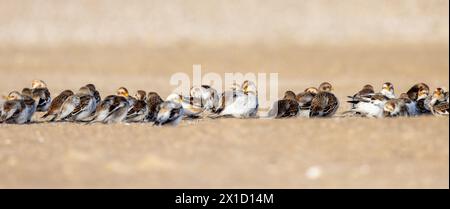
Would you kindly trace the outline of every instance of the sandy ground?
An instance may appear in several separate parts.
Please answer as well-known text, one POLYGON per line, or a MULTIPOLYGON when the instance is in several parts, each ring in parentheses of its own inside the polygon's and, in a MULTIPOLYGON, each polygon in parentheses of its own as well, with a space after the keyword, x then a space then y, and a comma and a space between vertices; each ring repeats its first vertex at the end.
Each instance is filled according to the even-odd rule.
MULTIPOLYGON (((449 118, 422 117, 377 120, 354 118, 265 120, 213 119, 185 121, 178 127, 153 127, 149 124, 87 125, 62 123, 21 125, 0 125, 0 188, 46 187, 82 188, 86 187, 217 188, 362 188, 449 188, 449 118)), ((156 91, 165 97, 174 87, 169 85, 169 77, 176 72, 191 73, 193 64, 202 64, 205 72, 279 72, 279 94, 288 89, 298 92, 312 85, 317 85, 322 81, 329 81, 334 84, 336 93, 341 101, 367 83, 371 83, 378 88, 384 80, 394 83, 397 93, 405 92, 412 84, 421 81, 428 83, 433 87, 443 86, 448 89, 449 63, 448 45, 363 46, 302 46, 296 45, 270 46, 260 45, 238 46, 208 46, 181 44, 176 46, 156 48, 138 46, 118 47, 90 47, 70 46, 53 48, 25 47, 0 47, 1 94, 28 86, 32 79, 38 78, 46 80, 54 96, 66 87, 74 90, 87 83, 94 82, 104 96, 113 93, 116 88, 123 85, 133 91, 140 89, 156 91)), ((348 107, 343 101, 339 112, 345 111, 348 107)))

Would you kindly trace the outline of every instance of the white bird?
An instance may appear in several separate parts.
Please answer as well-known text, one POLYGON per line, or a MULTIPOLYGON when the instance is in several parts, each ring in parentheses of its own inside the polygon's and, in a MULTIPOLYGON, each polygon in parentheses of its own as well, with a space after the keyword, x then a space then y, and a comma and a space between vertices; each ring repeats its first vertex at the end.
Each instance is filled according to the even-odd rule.
POLYGON ((28 122, 30 117, 30 115, 29 106, 25 104, 23 97, 19 92, 13 91, 8 95, 7 99, 8 100, 3 103, 1 113, 0 119, 0 123, 4 122, 6 123, 10 123, 23 124, 28 122))
POLYGON ((187 117, 195 118, 200 116, 200 115, 204 110, 200 107, 198 107, 192 104, 191 103, 189 98, 185 98, 181 95, 176 93, 171 93, 166 99, 166 101, 169 101, 174 102, 180 104, 183 108, 184 116, 187 117))
POLYGON ((255 84, 251 81, 245 80, 241 86, 242 90, 238 90, 234 91, 232 95, 223 94, 221 102, 222 106, 218 112, 220 116, 230 116, 238 118, 242 118, 255 117, 258 109, 258 97, 257 88, 255 84))
POLYGON ((158 112, 155 120, 154 125, 160 126, 165 125, 178 125, 181 121, 183 117, 184 111, 184 110, 183 106, 179 103, 171 101, 166 101, 162 103, 161 103, 159 107, 159 111, 158 112))

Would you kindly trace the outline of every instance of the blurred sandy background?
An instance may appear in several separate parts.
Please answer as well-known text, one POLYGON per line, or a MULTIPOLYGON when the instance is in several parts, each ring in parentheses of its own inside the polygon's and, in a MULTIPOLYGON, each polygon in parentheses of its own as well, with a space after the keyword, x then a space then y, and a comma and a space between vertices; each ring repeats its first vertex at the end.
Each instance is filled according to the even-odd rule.
MULTIPOLYGON (((389 1, 369 0, 365 1, 353 0, 266 1, 246 0, 213 1, 203 0, 171 1, 120 1, 116 0, 78 1, 64 1, 0 0, 0 95, 31 85, 30 81, 37 78, 45 80, 54 95, 67 88, 75 90, 87 83, 95 83, 104 96, 113 93, 118 86, 126 86, 133 92, 138 89, 157 91, 164 97, 175 87, 169 86, 170 76, 177 71, 191 74, 193 64, 201 64, 204 72, 279 72, 279 95, 288 89, 298 92, 324 81, 331 81, 342 104, 340 111, 346 110, 345 96, 352 94, 365 84, 370 83, 379 88, 382 82, 389 81, 394 83, 398 95, 417 82, 426 82, 432 87, 449 86, 449 0, 397 0, 389 1)), ((156 128, 146 125, 87 126, 64 124, 36 124, 25 126, 0 125, 0 187, 269 187, 431 187, 448 188, 449 138, 448 118, 425 117, 412 119, 381 120, 351 119, 308 120, 299 119, 275 121, 253 120, 204 120, 183 123, 179 128, 156 128)))

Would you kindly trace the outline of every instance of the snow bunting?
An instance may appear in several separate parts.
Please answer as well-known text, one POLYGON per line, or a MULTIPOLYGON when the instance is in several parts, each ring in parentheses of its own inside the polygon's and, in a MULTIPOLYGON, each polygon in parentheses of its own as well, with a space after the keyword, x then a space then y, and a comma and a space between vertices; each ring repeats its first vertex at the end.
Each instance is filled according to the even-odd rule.
POLYGON ((224 105, 224 107, 220 109, 219 116, 232 116, 238 118, 245 118, 257 116, 256 115, 258 108, 258 97, 257 88, 255 84, 251 81, 245 80, 241 86, 241 90, 237 90, 231 93, 231 95, 223 95, 222 101, 222 105, 224 105), (231 101, 225 101, 227 100, 233 100, 231 101))
POLYGON ((339 107, 339 102, 336 96, 332 93, 330 92, 334 89, 333 88, 331 84, 327 82, 323 82, 319 87, 319 91, 318 94, 316 94, 311 102, 310 115, 310 117, 329 117, 334 115, 339 107))
MULTIPOLYGON (((70 97, 75 97, 79 98, 74 100, 77 102, 77 105, 73 106, 73 111, 66 115, 61 114, 61 118, 62 120, 66 120, 68 119, 76 121, 82 121, 91 116, 91 115, 95 110, 96 108, 95 99, 93 95, 94 93, 87 87, 85 86, 80 88, 78 93, 70 97)), ((65 100, 69 102, 69 99, 65 100)))
POLYGON ((15 91, 13 91, 8 95, 7 100, 3 104, 1 112, 2 113, 0 117, 0 123, 10 123, 23 124, 29 121, 29 111, 23 99, 23 97, 19 92, 15 91))
POLYGON ((32 90, 28 88, 24 88, 22 91, 22 94, 23 100, 26 106, 26 108, 28 112, 28 122, 31 122, 32 117, 36 111, 37 106, 37 102, 32 98, 32 90))
POLYGON ((400 99, 391 99, 385 103, 383 109, 383 116, 386 117, 393 117, 404 116, 408 116, 408 110, 404 100, 400 99))
POLYGON ((164 102, 163 101, 161 97, 155 92, 149 92, 147 96, 148 114, 146 118, 146 121, 153 122, 155 121, 157 114, 158 113, 160 104, 164 102))
POLYGON ((32 97, 37 103, 36 111, 39 112, 43 112, 47 111, 51 103, 51 96, 49 91, 45 82, 41 80, 33 80, 32 83, 32 97))
POLYGON ((176 93, 171 93, 166 99, 166 101, 170 101, 181 104, 183 108, 183 115, 187 117, 196 118, 200 116, 200 115, 204 110, 200 107, 198 107, 192 104, 189 98, 186 98, 181 95, 176 93))
POLYGON ((419 92, 422 92, 422 96, 426 94, 427 96, 430 90, 427 84, 423 83, 419 83, 417 84, 416 84, 409 89, 406 94, 407 94, 409 98, 413 101, 417 101, 419 98, 419 92))
POLYGON ((137 100, 135 98, 130 96, 128 91, 127 88, 123 87, 122 87, 118 88, 118 89, 116 93, 117 96, 119 96, 123 97, 128 101, 129 107, 130 108, 135 104, 133 103, 137 100))
POLYGON ((443 88, 436 88, 432 95, 431 100, 428 105, 431 112, 434 115, 440 116, 441 115, 448 115, 449 113, 449 109, 448 111, 449 106, 448 101, 448 96, 443 88))
POLYGON ((390 99, 394 99, 395 97, 394 88, 393 84, 389 82, 385 82, 382 86, 382 88, 380 92, 383 95, 390 99))
POLYGON ((96 106, 101 102, 101 98, 100 94, 96 89, 95 85, 93 84, 87 84, 86 87, 88 87, 93 93, 94 99, 95 97, 95 102, 96 106))
POLYGON ((159 107, 159 110, 156 117, 154 124, 155 125, 159 126, 164 125, 178 125, 182 119, 183 117, 184 110, 183 106, 179 103, 171 101, 166 101, 162 103, 161 103, 159 107))
POLYGON ((143 122, 144 120, 147 116, 149 111, 148 110, 148 106, 146 100, 146 92, 142 90, 138 90, 135 96, 136 101, 134 103, 131 107, 127 114, 126 119, 127 122, 143 122))
MULTIPOLYGON (((411 99, 410 98, 407 93, 402 93, 399 98, 400 99, 404 102, 407 108, 408 114, 410 116, 416 116, 420 114, 419 110, 418 110, 416 101, 415 101, 411 99)), ((417 99, 417 94, 416 97, 417 99)))
POLYGON ((303 117, 309 117, 310 113, 311 103, 314 97, 319 91, 316 87, 309 87, 302 92, 296 95, 296 99, 299 105, 299 111, 298 116, 303 117))
MULTIPOLYGON (((369 84, 365 84, 367 85, 364 85, 362 89, 352 96, 348 96, 348 98, 354 101, 355 99, 363 96, 367 96, 375 93, 374 90, 373 86, 369 84)), ((355 104, 353 102, 351 105, 351 108, 355 108, 355 104)))
POLYGON ((190 91, 190 96, 191 104, 202 108, 206 111, 213 112, 218 108, 219 104, 219 96, 217 90, 208 85, 203 85, 199 87, 192 87, 190 91))
POLYGON ((345 112, 348 113, 353 113, 353 114, 362 116, 367 117, 372 117, 379 118, 383 117, 383 111, 385 103, 390 99, 380 93, 376 93, 372 95, 369 95, 371 94, 364 96, 356 97, 349 101, 346 101, 352 104, 352 106, 350 110, 345 112))
POLYGON ((44 119, 50 116, 54 116, 50 119, 50 121, 54 121, 58 115, 62 108, 63 104, 66 100, 66 99, 75 94, 70 90, 66 90, 62 92, 59 95, 53 99, 49 108, 46 114, 45 114, 41 117, 44 119))
POLYGON ((130 106, 128 102, 127 98, 126 98, 122 96, 111 95, 109 96, 108 96, 98 105, 97 110, 94 117, 91 121, 90 123, 94 123, 98 122, 105 123, 119 123, 125 121, 130 106))
POLYGON ((269 117, 282 118, 292 117, 297 115, 299 111, 299 105, 296 99, 296 97, 295 93, 291 91, 286 91, 283 99, 278 101, 274 102, 272 109, 269 111, 268 115, 269 117))

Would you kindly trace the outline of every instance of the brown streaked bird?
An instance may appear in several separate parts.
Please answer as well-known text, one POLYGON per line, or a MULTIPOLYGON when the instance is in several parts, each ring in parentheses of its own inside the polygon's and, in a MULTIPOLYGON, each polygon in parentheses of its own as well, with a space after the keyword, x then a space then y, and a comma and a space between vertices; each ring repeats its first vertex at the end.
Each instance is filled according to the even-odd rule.
POLYGON ((94 117, 90 122, 90 124, 99 122, 102 123, 120 123, 125 121, 129 108, 130 107, 128 101, 124 96, 111 95, 109 96, 108 96, 98 105, 97 110, 94 117))
POLYGON ((440 88, 436 88, 432 95, 430 103, 428 104, 432 114, 436 116, 441 116, 450 114, 448 109, 449 107, 448 100, 448 95, 446 95, 446 91, 443 88, 439 87, 440 88))
MULTIPOLYGON (((74 106, 73 111, 68 114, 64 116, 60 115, 62 120, 66 120, 68 119, 74 121, 83 121, 92 115, 96 108, 95 99, 93 95, 93 92, 88 87, 84 86, 79 89, 78 93, 70 97, 78 97, 79 101, 79 103, 78 104, 74 106)), ((69 100, 67 98, 66 102, 69 100)))
POLYGON ((428 85, 424 83, 419 83, 417 84, 416 84, 409 89, 406 94, 407 94, 409 98, 413 101, 418 101, 416 100, 420 99, 419 94, 419 92, 422 92, 422 96, 425 95, 427 96, 430 90, 428 85))
POLYGON ((0 123, 17 124, 22 124, 27 123, 30 117, 29 116, 29 112, 21 94, 17 91, 13 91, 8 95, 7 99, 8 100, 3 103, 0 118, 0 123))
POLYGON ((95 85, 93 84, 87 84, 86 87, 88 87, 93 93, 93 97, 94 95, 96 105, 98 105, 101 101, 101 97, 99 91, 97 91, 95 85))
POLYGON ((370 95, 375 93, 374 91, 374 87, 372 85, 368 84, 364 85, 362 89, 352 96, 349 96, 349 98, 353 98, 357 97, 370 95))
POLYGON ((309 117, 311 105, 311 103, 314 97, 319 91, 316 87, 309 87, 302 92, 296 95, 296 99, 299 105, 299 111, 298 116, 303 117, 309 117))
POLYGON ((339 107, 339 102, 336 96, 332 93, 330 92, 334 89, 333 88, 331 84, 327 82, 323 82, 319 87, 319 93, 315 95, 311 103, 310 117, 330 117, 334 115, 339 107))
POLYGON ((162 98, 155 92, 149 92, 147 96, 148 114, 146 118, 146 121, 150 122, 154 122, 158 113, 159 109, 159 105, 164 102, 163 101, 162 98))
MULTIPOLYGON (((357 99, 361 97, 373 95, 375 93, 374 91, 374 87, 372 85, 368 84, 365 84, 362 89, 352 96, 348 96, 349 99, 351 99, 351 101, 354 101, 359 100, 357 99)), ((354 109, 355 107, 355 103, 351 103, 350 101, 351 105, 351 108, 354 109)))
POLYGON ((408 116, 408 112, 407 107, 404 101, 400 99, 391 99, 384 104, 383 113, 384 117, 391 117, 408 116))
POLYGON ((37 103, 36 110, 38 112, 46 112, 48 109, 51 103, 51 96, 49 91, 45 82, 41 80, 33 80, 32 83, 32 89, 31 87, 32 93, 32 97, 36 102, 37 103))
POLYGON ((296 96, 294 92, 290 91, 286 91, 283 99, 275 102, 274 103, 271 110, 269 111, 268 116, 270 117, 281 118, 285 118, 297 116, 297 115, 299 111, 299 105, 297 101, 296 100, 296 96))
POLYGON ((66 91, 61 92, 58 96, 54 98, 46 114, 45 114, 41 117, 44 119, 50 116, 54 116, 48 121, 54 121, 57 117, 61 110, 63 104, 66 100, 68 98, 73 95, 74 95, 73 91, 69 90, 64 90, 66 91))
POLYGON ((154 125, 158 126, 167 125, 171 125, 175 126, 179 124, 183 118, 184 110, 183 106, 179 103, 171 101, 166 101, 162 103, 161 103, 155 120, 154 125))
POLYGON ((146 100, 146 92, 142 90, 138 90, 135 96, 136 101, 135 102, 128 112, 126 117, 126 121, 129 122, 143 122, 146 117, 147 117, 148 113, 148 106, 146 100))

